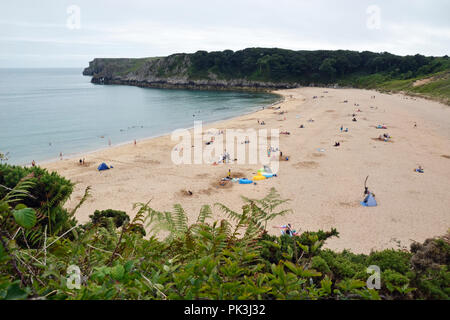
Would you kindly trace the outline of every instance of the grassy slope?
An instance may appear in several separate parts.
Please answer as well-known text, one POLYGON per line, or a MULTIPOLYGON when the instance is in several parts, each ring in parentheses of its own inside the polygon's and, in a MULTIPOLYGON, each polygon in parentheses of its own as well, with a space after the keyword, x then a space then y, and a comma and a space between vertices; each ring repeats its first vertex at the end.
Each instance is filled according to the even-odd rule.
POLYGON ((378 73, 378 74, 354 76, 338 82, 340 84, 346 86, 353 86, 359 88, 373 89, 378 90, 381 92, 399 92, 414 96, 418 96, 439 101, 448 105, 450 105, 450 70, 444 71, 408 79, 396 79, 392 80, 390 76, 378 73), (425 80, 429 78, 429 81, 425 83, 417 85, 413 85, 418 81, 425 80))

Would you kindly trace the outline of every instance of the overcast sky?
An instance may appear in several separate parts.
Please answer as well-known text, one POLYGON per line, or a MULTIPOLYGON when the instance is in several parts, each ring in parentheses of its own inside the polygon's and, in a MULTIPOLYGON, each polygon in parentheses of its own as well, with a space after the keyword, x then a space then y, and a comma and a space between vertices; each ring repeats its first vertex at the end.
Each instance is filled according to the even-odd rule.
POLYGON ((199 50, 215 51, 228 49, 237 50, 249 47, 276 47, 298 50, 332 49, 367 50, 377 52, 387 51, 396 54, 405 55, 417 53, 436 56, 450 55, 450 0, 339 0, 222 0, 218 1, 174 0, 18 0, 10 1, 2 0, 0 4, 0 67, 85 67, 94 57, 138 57, 161 56, 183 52, 190 53, 199 50))

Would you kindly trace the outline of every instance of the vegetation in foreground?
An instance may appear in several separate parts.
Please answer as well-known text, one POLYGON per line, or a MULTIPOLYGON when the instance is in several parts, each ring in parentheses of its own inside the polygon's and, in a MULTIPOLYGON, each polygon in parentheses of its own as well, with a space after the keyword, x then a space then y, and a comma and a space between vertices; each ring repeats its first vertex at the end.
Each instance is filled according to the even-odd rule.
MULTIPOLYGON (((173 212, 157 212, 146 203, 135 204, 137 215, 131 220, 125 212, 112 210, 96 211, 88 224, 78 225, 73 215, 76 210, 69 212, 62 206, 72 191, 73 185, 63 178, 39 168, 24 168, 0 164, 0 299, 257 299, 261 300, 278 299, 450 299, 450 234, 439 238, 426 240, 423 244, 413 244, 410 251, 386 250, 365 255, 344 251, 339 253, 322 248, 326 240, 339 234, 336 230, 311 232, 304 232, 299 236, 269 236, 265 227, 276 217, 288 214, 290 210, 280 210, 287 203, 273 190, 262 200, 243 198, 243 207, 239 213, 221 204, 213 206, 228 216, 227 220, 211 221, 212 207, 204 205, 195 222, 189 222, 181 205, 175 205, 173 212), (381 269, 381 286, 379 290, 367 288, 368 269, 373 264, 381 269), (154 237, 157 233, 166 235, 164 239, 154 237)), ((85 201, 89 194, 88 188, 78 207, 85 201)))

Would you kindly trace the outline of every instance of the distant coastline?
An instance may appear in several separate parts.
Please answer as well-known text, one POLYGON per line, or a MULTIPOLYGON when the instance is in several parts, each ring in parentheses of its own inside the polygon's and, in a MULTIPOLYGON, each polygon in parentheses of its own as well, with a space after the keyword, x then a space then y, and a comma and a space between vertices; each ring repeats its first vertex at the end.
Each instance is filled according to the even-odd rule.
POLYGON ((143 89, 129 86, 94 86, 87 77, 83 77, 79 68, 40 68, 38 69, 1 69, 0 92, 0 152, 8 155, 8 163, 19 165, 31 164, 32 160, 38 163, 46 162, 58 159, 61 151, 64 158, 94 152, 102 148, 160 136, 171 132, 176 129, 192 127, 194 119, 209 123, 231 118, 257 110, 280 100, 280 96, 271 93, 232 91, 174 90, 143 89))
POLYGON ((83 75, 92 76, 91 82, 97 84, 116 84, 155 88, 174 89, 266 91, 304 87, 353 88, 376 90, 383 92, 402 92, 406 94, 423 97, 450 104, 450 93, 447 89, 450 83, 450 58, 446 56, 442 57, 427 57, 419 54, 407 56, 401 56, 388 53, 363 52, 344 50, 334 50, 298 51, 275 48, 249 48, 235 52, 230 50, 218 52, 198 51, 192 54, 178 53, 163 57, 135 58, 95 58, 83 72, 83 75))

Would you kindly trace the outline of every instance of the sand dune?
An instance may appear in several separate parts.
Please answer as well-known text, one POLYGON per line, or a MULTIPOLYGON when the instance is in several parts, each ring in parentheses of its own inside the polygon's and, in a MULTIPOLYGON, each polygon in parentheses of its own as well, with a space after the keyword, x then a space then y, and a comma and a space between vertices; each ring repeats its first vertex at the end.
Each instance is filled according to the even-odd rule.
MULTIPOLYGON (((176 143, 166 136, 111 148, 86 155, 87 166, 78 166, 78 158, 48 163, 43 166, 56 171, 78 184, 66 207, 74 207, 88 185, 92 187, 92 197, 78 210, 77 217, 83 223, 95 209, 121 209, 133 216, 132 203, 151 201, 151 206, 157 210, 168 210, 177 202, 195 219, 202 204, 221 202, 237 210, 243 205, 239 195, 255 198, 263 197, 274 186, 283 198, 292 199, 288 206, 294 210, 292 214, 274 221, 273 225, 290 223, 299 231, 337 228, 341 237, 328 241, 327 246, 333 249, 350 249, 356 253, 387 248, 409 247, 409 243, 445 233, 450 226, 450 108, 436 102, 399 95, 388 95, 366 90, 348 89, 301 88, 277 91, 286 97, 279 110, 268 109, 207 126, 215 129, 250 128, 261 129, 256 120, 265 120, 265 128, 289 131, 291 135, 280 135, 280 148, 290 161, 281 161, 278 177, 260 182, 256 185, 241 185, 230 182, 223 186, 219 184, 220 179, 226 176, 229 168, 237 176, 252 177, 262 165, 223 164, 215 166, 207 164, 197 165, 174 165, 169 154, 176 143), (358 203, 363 199, 364 179, 369 174, 368 186, 376 195, 378 207, 365 208, 358 203), (96 168, 103 161, 114 166, 112 170, 98 172, 96 168), (393 137, 390 143, 375 140, 383 132, 393 137), (422 174, 413 172, 421 164, 426 171, 422 174), (375 129, 378 124, 386 124, 387 130, 375 129), (340 132, 341 125, 350 131, 340 132), (356 114, 356 122, 352 122, 352 114, 356 114), (333 147, 335 142, 340 142, 340 147, 333 147)), ((216 211, 217 220, 223 217, 216 211)), ((269 227, 269 232, 280 232, 269 227)))

